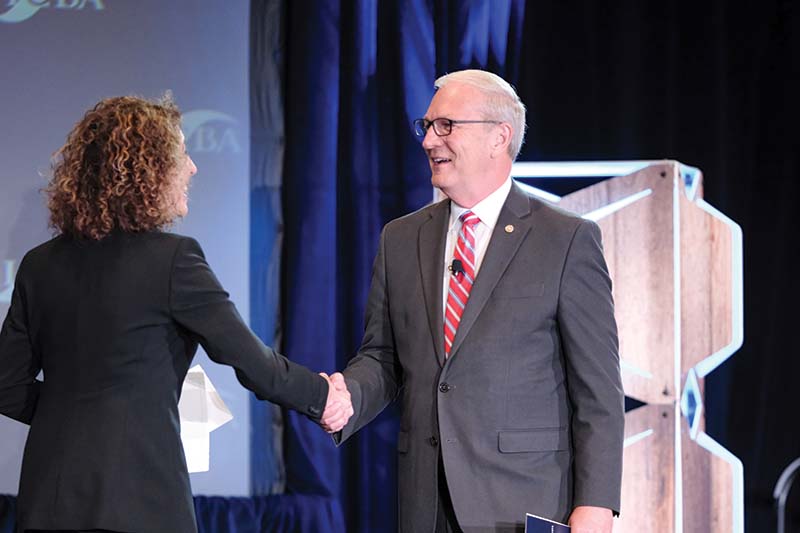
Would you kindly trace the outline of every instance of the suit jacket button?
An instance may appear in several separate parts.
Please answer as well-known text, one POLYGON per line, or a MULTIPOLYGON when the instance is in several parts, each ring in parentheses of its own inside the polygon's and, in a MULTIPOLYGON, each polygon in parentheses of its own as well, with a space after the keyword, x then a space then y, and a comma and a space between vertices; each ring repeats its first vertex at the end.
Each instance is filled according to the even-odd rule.
POLYGON ((310 414, 315 417, 317 417, 321 415, 321 413, 320 409, 314 406, 309 406, 308 409, 309 414, 310 414))
POLYGON ((451 388, 449 384, 445 382, 444 382, 440 384, 439 387, 440 392, 445 393, 447 393, 451 388))
POLYGON ((429 442, 431 446, 436 447, 438 444, 438 440, 436 436, 432 436, 429 438, 429 442))

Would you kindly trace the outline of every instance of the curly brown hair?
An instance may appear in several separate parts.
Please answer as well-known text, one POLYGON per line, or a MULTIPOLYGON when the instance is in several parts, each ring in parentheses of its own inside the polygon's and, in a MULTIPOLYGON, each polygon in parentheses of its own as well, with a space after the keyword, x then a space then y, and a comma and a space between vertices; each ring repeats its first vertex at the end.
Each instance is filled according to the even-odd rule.
POLYGON ((115 230, 134 232, 157 230, 172 222, 175 216, 167 207, 169 178, 178 166, 180 151, 180 112, 168 93, 157 102, 131 96, 108 98, 97 103, 70 132, 64 145, 53 157, 53 176, 46 190, 50 215, 50 225, 61 233, 80 238, 99 240, 115 230))

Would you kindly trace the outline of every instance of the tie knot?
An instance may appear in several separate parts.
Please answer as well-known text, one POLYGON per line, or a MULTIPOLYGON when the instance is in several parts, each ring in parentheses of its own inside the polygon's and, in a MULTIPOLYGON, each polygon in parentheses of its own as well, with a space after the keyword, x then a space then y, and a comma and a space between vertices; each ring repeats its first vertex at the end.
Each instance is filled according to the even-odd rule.
POLYGON ((467 225, 472 227, 479 223, 480 221, 479 217, 470 211, 465 211, 459 218, 463 225, 467 225))

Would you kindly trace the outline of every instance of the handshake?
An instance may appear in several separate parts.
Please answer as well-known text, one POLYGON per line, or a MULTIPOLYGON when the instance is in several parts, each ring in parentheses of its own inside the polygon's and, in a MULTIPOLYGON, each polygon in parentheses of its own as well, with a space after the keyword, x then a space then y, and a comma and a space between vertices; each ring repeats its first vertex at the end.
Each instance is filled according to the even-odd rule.
POLYGON ((347 423, 354 412, 351 400, 351 396, 345 383, 344 376, 338 372, 330 376, 325 373, 319 373, 328 383, 329 387, 326 405, 320 421, 321 427, 329 433, 335 433, 341 430, 347 423))

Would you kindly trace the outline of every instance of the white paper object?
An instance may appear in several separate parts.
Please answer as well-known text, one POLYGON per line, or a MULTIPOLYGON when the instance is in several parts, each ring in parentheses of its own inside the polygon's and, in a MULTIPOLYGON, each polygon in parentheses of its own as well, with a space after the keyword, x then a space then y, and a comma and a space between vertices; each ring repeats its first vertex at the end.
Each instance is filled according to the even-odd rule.
POLYGON ((223 425, 233 419, 233 415, 224 403, 208 377, 200 365, 196 365, 189 370, 183 384, 181 397, 179 403, 179 410, 181 426, 181 436, 189 472, 204 472, 209 470, 210 441, 210 432, 223 425))

